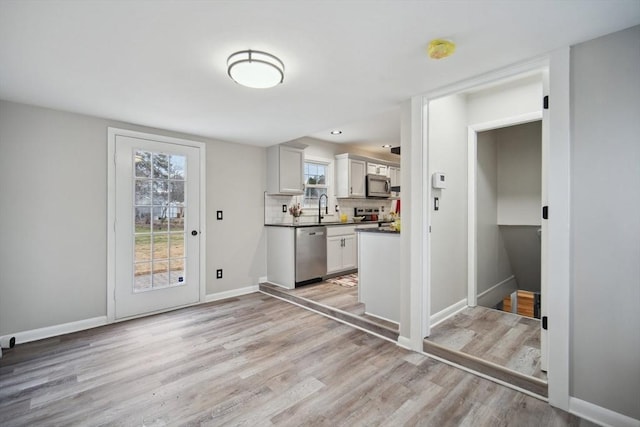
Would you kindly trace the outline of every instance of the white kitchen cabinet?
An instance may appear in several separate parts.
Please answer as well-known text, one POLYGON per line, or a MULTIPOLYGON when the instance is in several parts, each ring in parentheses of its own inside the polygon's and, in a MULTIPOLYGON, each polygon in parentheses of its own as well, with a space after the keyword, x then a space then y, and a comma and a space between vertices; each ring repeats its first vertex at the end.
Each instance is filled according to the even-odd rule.
POLYGON ((266 227, 267 231, 267 280, 272 283, 290 289, 295 289, 295 228, 291 227, 266 227))
POLYGON ((384 164, 377 163, 371 162, 367 162, 367 174, 372 174, 388 176, 388 166, 384 164))
POLYGON ((370 232, 358 232, 359 257, 358 268, 359 281, 358 286, 358 301, 365 304, 365 313, 379 318, 397 323, 400 321, 400 290, 398 272, 398 267, 401 263, 400 254, 400 233, 370 232))
MULTIPOLYGON (((387 175, 390 179, 392 187, 401 185, 400 180, 401 175, 400 168, 398 167, 393 166, 389 166, 387 175)), ((392 196, 398 197, 401 194, 398 192, 392 192, 392 196)))
POLYGON ((299 195, 304 193, 304 145, 281 144, 267 148, 267 173, 268 177, 267 182, 267 192, 270 194, 286 194, 299 195))
POLYGON ((348 154, 336 155, 336 197, 341 198, 362 198, 366 197, 365 185, 366 171, 366 161, 348 154))
POLYGON ((357 267, 357 244, 355 232, 355 228, 347 226, 340 226, 336 227, 327 227, 327 274, 331 274, 354 269, 357 267))

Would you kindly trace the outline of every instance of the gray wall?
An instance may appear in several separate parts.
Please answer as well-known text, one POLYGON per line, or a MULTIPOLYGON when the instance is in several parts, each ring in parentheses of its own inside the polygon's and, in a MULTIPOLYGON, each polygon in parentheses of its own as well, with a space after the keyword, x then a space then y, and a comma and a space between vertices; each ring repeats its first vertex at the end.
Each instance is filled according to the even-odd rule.
POLYGON ((431 212, 431 262, 430 266, 431 284, 431 311, 432 315, 466 298, 467 292, 467 138, 466 101, 463 95, 454 95, 429 102, 429 146, 428 150, 429 168, 431 172, 442 172, 446 173, 447 189, 433 190, 433 196, 440 198, 440 208, 437 212, 433 210, 433 199, 428 201, 431 212))
POLYGON ((542 126, 541 121, 527 123, 494 130, 498 146, 497 152, 498 164, 498 209, 497 216, 498 224, 505 225, 540 225, 541 219, 542 141, 542 126))
MULTIPOLYGON (((477 293, 480 294, 513 275, 500 230, 497 223, 498 209, 498 143, 495 130, 492 131, 481 132, 477 134, 477 189, 476 195, 477 265, 477 293)), ((515 283, 505 284, 504 291, 502 289, 495 295, 490 295, 487 300, 478 300, 479 304, 493 307, 506 293, 515 290, 515 283)))
POLYGON ((571 161, 571 266, 572 276, 571 395, 578 398, 640 420, 640 282, 640 25, 630 29, 577 45, 571 51, 572 156, 571 161))
POLYGON ((263 230, 263 196, 266 174, 266 154, 265 149, 222 142, 80 115, 8 102, 0 100, 0 242, 0 335, 13 333, 106 315, 107 222, 107 127, 112 126, 202 141, 207 144, 207 294, 258 284, 258 277, 266 275, 266 260, 263 230), (224 268, 224 279, 215 280, 215 268, 224 268), (215 209, 225 212, 223 221, 215 221, 215 209))

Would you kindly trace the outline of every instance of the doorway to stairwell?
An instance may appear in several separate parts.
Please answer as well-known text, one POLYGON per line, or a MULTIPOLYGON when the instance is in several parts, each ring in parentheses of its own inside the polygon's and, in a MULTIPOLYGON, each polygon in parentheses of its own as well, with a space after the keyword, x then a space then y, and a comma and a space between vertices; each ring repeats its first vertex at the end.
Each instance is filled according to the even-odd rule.
POLYGON ((477 305, 500 310, 540 320, 541 296, 541 241, 542 135, 542 124, 540 120, 476 132, 475 141, 475 219, 476 295, 477 305))

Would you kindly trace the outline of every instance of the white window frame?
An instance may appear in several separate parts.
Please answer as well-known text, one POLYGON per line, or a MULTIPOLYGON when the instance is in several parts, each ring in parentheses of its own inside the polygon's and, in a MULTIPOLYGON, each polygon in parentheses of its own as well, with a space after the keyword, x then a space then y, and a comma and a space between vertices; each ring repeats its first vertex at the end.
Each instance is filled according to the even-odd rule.
MULTIPOLYGON (((325 184, 321 186, 316 186, 319 188, 325 188, 326 186, 327 192, 326 193, 328 197, 327 202, 329 207, 329 211, 328 215, 331 216, 335 213, 331 203, 335 201, 334 194, 334 187, 333 183, 334 171, 334 163, 332 159, 305 155, 304 163, 312 163, 321 164, 326 166, 326 171, 325 184)), ((303 193, 301 206, 303 207, 303 216, 317 216, 317 205, 309 206, 304 206, 306 198, 306 189, 307 185, 305 182, 305 193, 303 193)))

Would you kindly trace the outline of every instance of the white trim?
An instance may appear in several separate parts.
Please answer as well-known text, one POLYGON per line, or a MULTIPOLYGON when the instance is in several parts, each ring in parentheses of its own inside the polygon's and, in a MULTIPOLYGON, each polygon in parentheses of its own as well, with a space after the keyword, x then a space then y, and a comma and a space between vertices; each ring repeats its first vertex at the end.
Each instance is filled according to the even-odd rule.
POLYGON ((467 299, 463 299, 444 309, 430 316, 430 326, 432 327, 453 316, 468 307, 467 299))
POLYGON ((199 302, 203 302, 206 295, 206 223, 207 219, 206 214, 206 143, 167 136, 111 127, 107 127, 108 156, 107 185, 107 199, 108 205, 107 222, 107 323, 113 323, 115 319, 115 254, 116 249, 115 234, 116 206, 116 181, 115 146, 116 136, 125 136, 154 141, 174 144, 198 148, 200 159, 200 222, 199 227, 200 231, 199 248, 200 279, 199 290, 199 302))
POLYGON ((478 293, 478 298, 480 298, 491 292, 495 290, 499 287, 502 286, 515 279, 515 275, 512 275, 494 285, 488 289, 479 294, 478 293))
POLYGON ((106 315, 92 318, 86 319, 35 329, 7 335, 8 337, 12 336, 15 337, 16 344, 21 344, 39 340, 71 333, 106 325, 108 323, 106 315))
POLYGON ((204 299, 204 302, 210 302, 239 296, 254 293, 259 291, 259 285, 254 285, 236 289, 216 293, 212 294, 207 294, 204 299))
POLYGON ((506 127, 538 121, 543 119, 543 114, 541 110, 540 111, 536 111, 513 116, 510 116, 491 121, 471 125, 468 127, 476 132, 476 133, 485 131, 498 129, 506 127))
POLYGON ((570 397, 569 402, 569 412, 584 419, 606 427, 640 427, 640 420, 635 419, 574 397, 570 397))
POLYGON ((538 121, 543 119, 543 114, 541 110, 513 116, 506 117, 495 120, 473 124, 468 126, 468 229, 468 256, 467 260, 468 264, 468 284, 467 301, 469 306, 476 306, 480 297, 477 293, 477 225, 476 221, 477 217, 477 137, 479 132, 487 131, 517 125, 538 121))
POLYGON ((415 351, 422 351, 424 337, 429 334, 429 325, 430 295, 424 291, 428 289, 429 274, 428 239, 429 210, 427 209, 428 199, 425 194, 426 188, 425 168, 426 158, 426 128, 424 124, 427 113, 422 96, 416 96, 403 103, 401 110, 402 121, 401 136, 403 151, 401 158, 401 172, 402 192, 407 198, 402 207, 403 229, 401 236, 401 269, 400 273, 401 289, 401 308, 400 331, 409 341, 408 347, 415 351))
POLYGON ((268 277, 266 276, 261 276, 263 277, 259 277, 258 282, 259 283, 264 283, 268 281, 268 277))
POLYGON ((370 313, 365 311, 365 314, 368 316, 372 317, 388 322, 392 323, 399 326, 399 323, 396 321, 386 318, 385 317, 370 313))
POLYGON ((568 47, 550 53, 549 84, 550 107, 548 111, 549 117, 549 161, 547 162, 548 204, 550 211, 548 223, 547 278, 546 282, 547 290, 545 298, 548 306, 547 310, 550 326, 547 333, 548 339, 548 391, 550 404, 568 412, 570 391, 570 319, 571 315, 570 292, 572 278, 570 272, 570 159, 571 155, 570 130, 570 50, 568 47))
POLYGON ((472 126, 468 126, 467 166, 468 170, 467 176, 468 180, 467 185, 468 185, 467 196, 468 200, 467 207, 467 228, 468 236, 467 240, 468 244, 467 253, 467 304, 472 307, 477 306, 477 199, 477 132, 472 126))

